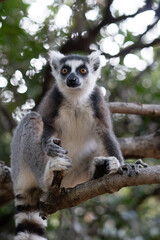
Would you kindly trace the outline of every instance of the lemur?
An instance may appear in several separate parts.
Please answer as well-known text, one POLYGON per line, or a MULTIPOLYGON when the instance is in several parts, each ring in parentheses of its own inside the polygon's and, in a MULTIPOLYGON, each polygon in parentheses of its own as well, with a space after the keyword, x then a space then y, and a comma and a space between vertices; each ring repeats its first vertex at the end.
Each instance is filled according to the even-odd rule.
POLYGON ((53 76, 57 82, 47 94, 40 105, 38 112, 32 112, 26 115, 22 120, 15 131, 11 145, 11 172, 14 188, 16 212, 15 218, 16 224, 16 233, 15 240, 45 240, 44 229, 46 222, 39 215, 36 209, 40 191, 47 192, 52 183, 55 171, 64 171, 64 177, 60 187, 72 187, 89 179, 101 177, 106 173, 110 174, 118 171, 124 163, 119 144, 113 131, 109 109, 100 88, 96 83, 100 73, 101 68, 100 64, 99 53, 93 51, 89 56, 72 55, 66 56, 56 51, 50 51, 50 63, 53 76))

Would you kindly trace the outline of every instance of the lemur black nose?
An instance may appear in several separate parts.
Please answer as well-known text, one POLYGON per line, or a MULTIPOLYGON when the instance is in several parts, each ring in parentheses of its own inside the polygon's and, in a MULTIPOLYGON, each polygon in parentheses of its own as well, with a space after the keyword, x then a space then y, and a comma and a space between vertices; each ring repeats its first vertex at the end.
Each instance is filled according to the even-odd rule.
POLYGON ((78 77, 73 73, 71 73, 68 77, 66 81, 67 82, 67 86, 70 87, 74 88, 80 86, 81 85, 78 77))

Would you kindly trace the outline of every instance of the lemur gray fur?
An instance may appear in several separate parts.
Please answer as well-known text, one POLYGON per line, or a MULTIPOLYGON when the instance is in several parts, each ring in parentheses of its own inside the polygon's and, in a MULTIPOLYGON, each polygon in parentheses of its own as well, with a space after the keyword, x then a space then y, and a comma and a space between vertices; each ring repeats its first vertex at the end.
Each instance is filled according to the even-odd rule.
POLYGON ((66 56, 53 50, 50 54, 50 64, 52 69, 52 73, 56 80, 56 83, 46 96, 42 102, 37 113, 33 111, 24 117, 18 126, 14 134, 11 145, 11 163, 12 175, 15 197, 16 213, 15 217, 16 225, 16 233, 15 240, 45 240, 44 229, 46 225, 46 221, 42 220, 37 211, 37 204, 39 195, 41 191, 47 192, 52 183, 54 175, 54 171, 64 171, 65 173, 61 186, 66 187, 72 187, 89 179, 93 178, 97 178, 107 173, 116 173, 124 163, 120 148, 113 131, 110 113, 101 91, 96 82, 100 74, 101 69, 99 55, 95 51, 88 56, 72 55, 66 56))

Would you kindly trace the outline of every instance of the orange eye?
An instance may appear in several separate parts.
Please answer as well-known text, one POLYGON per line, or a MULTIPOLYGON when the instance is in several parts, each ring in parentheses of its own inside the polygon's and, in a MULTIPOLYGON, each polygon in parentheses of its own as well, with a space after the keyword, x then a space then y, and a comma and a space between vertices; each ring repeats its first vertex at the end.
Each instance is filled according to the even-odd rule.
POLYGON ((86 74, 86 72, 87 72, 85 68, 81 68, 80 70, 81 74, 86 74))
POLYGON ((68 69, 67 68, 63 68, 61 71, 63 75, 64 73, 64 75, 68 73, 68 69))

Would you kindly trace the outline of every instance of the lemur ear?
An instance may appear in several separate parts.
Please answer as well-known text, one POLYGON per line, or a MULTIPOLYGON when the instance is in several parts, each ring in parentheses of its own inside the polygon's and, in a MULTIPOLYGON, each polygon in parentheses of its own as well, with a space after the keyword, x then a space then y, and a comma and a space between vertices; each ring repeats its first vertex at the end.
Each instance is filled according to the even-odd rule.
POLYGON ((55 50, 49 52, 49 59, 50 65, 52 69, 53 72, 57 70, 60 63, 60 60, 65 57, 64 55, 57 51, 53 51, 55 50))
POLYGON ((99 55, 100 57, 101 53, 100 51, 93 51, 88 57, 91 64, 93 64, 93 71, 97 71, 100 67, 100 60, 99 55))

